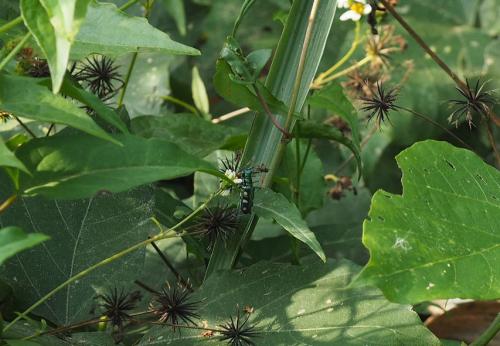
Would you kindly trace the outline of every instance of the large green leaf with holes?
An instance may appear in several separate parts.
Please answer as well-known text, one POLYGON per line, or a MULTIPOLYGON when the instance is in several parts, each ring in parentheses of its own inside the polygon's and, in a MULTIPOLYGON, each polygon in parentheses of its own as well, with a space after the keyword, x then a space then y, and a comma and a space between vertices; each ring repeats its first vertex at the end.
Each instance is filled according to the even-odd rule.
POLYGON ((500 295, 500 172, 487 164, 470 151, 456 148, 445 142, 425 141, 417 143, 397 156, 397 161, 403 172, 403 195, 394 195, 380 190, 373 196, 369 219, 364 222, 363 242, 370 251, 371 258, 357 280, 374 283, 381 289, 389 300, 404 303, 413 303, 440 298, 498 299, 500 295))
MULTIPOLYGON (((22 228, 31 239, 42 238, 42 233, 50 237, 50 239, 7 260, 2 267, 0 274, 14 289, 18 309, 26 308, 66 280, 92 265, 124 249, 145 239, 151 234, 157 231, 157 227, 150 220, 153 214, 153 191, 148 186, 123 193, 70 201, 48 200, 41 197, 19 197, 13 205, 0 215, 0 227, 15 224, 22 228)), ((95 317, 91 312, 96 303, 95 296, 114 286, 123 287, 134 280, 142 269, 145 253, 144 249, 140 249, 96 270, 61 290, 49 300, 36 309, 35 313, 59 325, 67 324, 95 317)), ((0 179, 0 198, 7 190, 0 179)))
MULTIPOLYGON (((227 321, 230 315, 235 316, 237 307, 252 307, 254 311, 249 318, 248 324, 256 324, 260 332, 259 336, 251 340, 257 345, 373 345, 440 345, 439 340, 421 324, 417 314, 407 306, 390 303, 376 289, 368 287, 352 289, 346 287, 359 268, 350 262, 329 260, 325 265, 315 258, 310 257, 300 266, 263 262, 241 270, 216 274, 205 283, 197 294, 197 298, 201 300, 200 317, 212 328, 216 328, 227 321)), ((183 330, 180 334, 172 333, 171 329, 156 326, 144 336, 140 345, 223 345, 217 333, 212 338, 203 337, 200 331, 183 330)))

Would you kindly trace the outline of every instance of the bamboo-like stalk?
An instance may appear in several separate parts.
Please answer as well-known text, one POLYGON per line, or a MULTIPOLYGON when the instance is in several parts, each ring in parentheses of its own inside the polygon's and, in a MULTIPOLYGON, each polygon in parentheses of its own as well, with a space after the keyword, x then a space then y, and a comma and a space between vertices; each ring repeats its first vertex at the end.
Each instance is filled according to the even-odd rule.
MULTIPOLYGON (((294 1, 281 37, 265 84, 274 96, 290 107, 294 98, 295 106, 292 110, 296 113, 301 111, 308 93, 312 81, 317 71, 326 43, 336 9, 336 0, 320 0, 316 15, 311 23, 311 11, 315 2, 308 0, 298 0, 294 1), (294 88, 301 59, 302 48, 306 40, 306 34, 308 26, 312 28, 309 39, 309 46, 303 58, 303 71, 298 88, 294 88), (292 90, 297 89, 295 97, 292 90)), ((273 123, 269 116, 265 114, 256 113, 241 161, 241 167, 261 165, 270 168, 263 180, 263 188, 271 185, 272 178, 281 160, 280 145, 284 135, 273 123)), ((206 277, 218 270, 230 269, 236 260, 240 249, 250 237, 257 222, 257 217, 253 214, 248 219, 240 233, 230 239, 226 243, 216 242, 212 256, 207 270, 206 277)), ((286 114, 275 114, 274 118, 284 128, 289 127, 288 132, 293 128, 295 121, 291 117, 287 125, 286 114)))

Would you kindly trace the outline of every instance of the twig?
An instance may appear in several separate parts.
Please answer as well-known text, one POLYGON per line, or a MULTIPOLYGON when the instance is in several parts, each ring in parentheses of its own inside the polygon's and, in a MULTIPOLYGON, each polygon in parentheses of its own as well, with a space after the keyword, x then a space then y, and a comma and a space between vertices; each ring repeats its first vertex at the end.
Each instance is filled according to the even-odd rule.
POLYGON ((487 123, 486 125, 488 137, 490 144, 491 145, 496 159, 497 165, 499 165, 500 167, 500 154, 496 145, 496 142, 493 134, 493 130, 491 124, 491 123, 488 118, 486 121, 487 123))
POLYGON ((0 213, 4 212, 8 207, 12 205, 17 198, 17 194, 13 194, 8 198, 1 204, 0 205, 0 213))
POLYGON ((55 126, 55 123, 51 123, 51 125, 50 125, 48 130, 47 131, 46 136, 47 138, 50 134, 50 133, 55 126))
MULTIPOLYGON (((376 132, 378 128, 375 124, 366 136, 361 143, 360 146, 361 150, 364 147, 376 132)), ((339 175, 340 173, 354 157, 354 154, 351 154, 346 160, 341 163, 335 172, 335 175, 339 175)))
POLYGON ((414 39, 445 72, 451 77, 460 89, 466 92, 467 88, 465 83, 454 73, 444 61, 439 58, 439 57, 425 42, 413 29, 404 19, 403 17, 399 15, 392 5, 386 0, 381 0, 384 6, 392 15, 403 27, 414 39))
POLYGON ((253 86, 254 90, 260 102, 264 109, 266 114, 267 114, 274 125, 281 132, 285 138, 290 138, 291 134, 284 128, 283 128, 275 118, 269 107, 261 94, 258 89, 254 84, 253 86))
POLYGON ((16 116, 13 117, 16 119, 16 120, 21 126, 26 131, 34 138, 38 138, 37 137, 23 122, 16 116))
POLYGON ((226 121, 233 118, 243 114, 247 113, 251 111, 251 109, 247 107, 245 107, 239 109, 223 115, 217 118, 212 119, 212 123, 216 124, 221 122, 226 121))
POLYGON ((472 151, 474 151, 472 147, 451 131, 449 129, 435 121, 431 118, 425 115, 413 110, 412 109, 400 106, 396 107, 402 110, 403 110, 423 119, 444 131, 455 139, 463 145, 472 151))
POLYGON ((157 243, 153 242, 151 244, 165 264, 175 276, 178 281, 187 289, 193 292, 193 290, 191 286, 187 280, 185 280, 182 276, 174 267, 170 262, 166 256, 156 244, 157 243))

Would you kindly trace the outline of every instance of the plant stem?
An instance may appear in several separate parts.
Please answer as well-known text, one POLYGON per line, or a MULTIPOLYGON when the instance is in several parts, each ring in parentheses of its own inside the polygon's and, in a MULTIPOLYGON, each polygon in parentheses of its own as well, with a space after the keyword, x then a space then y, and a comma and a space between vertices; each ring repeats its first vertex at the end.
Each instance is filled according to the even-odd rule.
MULTIPOLYGON (((376 132, 379 126, 375 125, 374 125, 370 131, 363 140, 360 144, 360 149, 362 149, 366 145, 376 132)), ((354 157, 354 154, 351 154, 346 160, 341 163, 335 172, 336 176, 340 174, 340 173, 354 157)))
POLYGON ((133 5, 139 1, 140 0, 129 0, 128 2, 123 5, 119 8, 121 11, 125 11, 126 10, 133 5))
MULTIPOLYGON (((293 88, 292 90, 290 104, 284 126, 285 132, 290 132, 293 124, 293 116, 296 110, 297 102, 302 80, 307 52, 311 38, 311 35, 320 1, 321 0, 314 0, 308 19, 308 22, 301 51, 293 88)), ((276 171, 281 161, 287 142, 282 139, 278 147, 277 154, 274 158, 270 170, 272 172, 276 171)), ((272 175, 268 174, 264 182, 264 186, 270 186, 272 179, 272 175)))
POLYGON ((312 88, 316 88, 319 89, 324 83, 324 79, 334 72, 346 62, 353 54, 356 50, 358 46, 360 41, 359 37, 360 31, 360 21, 355 21, 355 34, 353 42, 350 48, 346 54, 335 64, 326 71, 320 74, 313 82, 312 88))
POLYGON ((386 0, 381 0, 384 6, 392 15, 403 27, 414 39, 445 72, 451 77, 458 87, 464 91, 467 91, 467 86, 449 67, 425 42, 413 29, 397 12, 391 4, 386 0))
POLYGON ((46 138, 47 137, 51 134, 50 133, 55 126, 55 123, 51 123, 51 125, 50 125, 48 130, 46 134, 46 138))
POLYGON ((323 80, 323 84, 325 84, 336 79, 348 74, 353 71, 364 65, 372 60, 371 56, 366 56, 361 60, 347 68, 323 80))
POLYGON ((193 211, 185 218, 168 230, 161 230, 160 233, 143 241, 121 251, 83 270, 77 274, 71 277, 53 289, 45 295, 23 312, 19 314, 15 319, 4 327, 3 332, 7 331, 9 329, 19 320, 26 317, 26 315, 42 304, 55 294, 65 287, 95 270, 120 258, 130 253, 155 241, 171 238, 180 237, 188 234, 188 232, 184 232, 176 233, 175 231, 198 214, 201 210, 205 208, 212 199, 221 193, 221 190, 214 193, 203 203, 199 207, 193 211))
POLYGON ((138 55, 138 52, 134 52, 128 69, 124 83, 121 90, 117 104, 118 108, 122 106, 130 78, 138 55))
POLYGON ((217 118, 212 119, 212 123, 216 124, 221 122, 226 121, 233 118, 243 114, 247 113, 251 111, 251 109, 247 107, 245 107, 239 109, 223 115, 217 118))
POLYGON ((183 278, 182 276, 175 268, 170 262, 166 256, 156 244, 155 242, 151 242, 151 244, 165 264, 175 276, 178 281, 185 287, 189 290, 193 291, 188 281, 183 278))
POLYGON ((475 340, 469 345, 472 346, 484 346, 488 345, 491 340, 496 336, 496 334, 500 332, 500 314, 499 312, 494 320, 484 332, 475 340))
POLYGON ((20 16, 12 20, 1 26, 0 27, 0 34, 2 34, 8 31, 14 27, 22 23, 23 21, 22 17, 20 16))
POLYGON ((491 125, 490 119, 486 119, 486 127, 489 141, 494 153, 496 160, 498 166, 500 167, 500 154, 496 145, 496 142, 493 133, 493 129, 491 125))
POLYGON ((13 194, 8 198, 1 204, 0 205, 0 213, 4 212, 8 207, 12 205, 17 198, 17 194, 13 194))
POLYGON ((455 139, 467 148, 473 151, 472 147, 469 145, 447 128, 441 124, 435 121, 431 118, 425 115, 408 108, 400 106, 396 107, 402 110, 403 110, 423 119, 444 131, 455 139))
POLYGON ((30 134, 33 138, 37 138, 35 134, 16 116, 13 117, 16 119, 16 120, 24 130, 30 134))
POLYGON ((299 91, 301 87, 301 84, 305 66, 305 62, 308 50, 309 44, 311 40, 312 31, 316 17, 319 6, 320 0, 314 0, 310 14, 308 20, 308 24, 305 35, 300 57, 299 63, 297 69, 296 77, 288 112, 284 127, 285 131, 289 131, 291 126, 293 122, 293 115, 296 109, 299 91))
POLYGON ((166 101, 179 105, 183 107, 193 114, 200 115, 196 108, 181 100, 169 95, 165 96, 162 96, 161 98, 166 101))
MULTIPOLYGON (((300 144, 300 140, 299 138, 295 138, 296 169, 296 185, 292 192, 293 198, 294 201, 298 209, 300 210, 300 191, 301 165, 300 144)), ((301 126, 297 124, 297 127, 301 126)), ((297 132, 300 133, 300 130, 297 132)))
POLYGON ((15 56, 28 40, 31 37, 31 33, 28 32, 21 40, 12 50, 0 63, 0 71, 6 66, 11 59, 15 56))
POLYGON ((290 137, 290 133, 287 132, 277 121, 268 106, 258 89, 254 84, 253 88, 258 98, 266 113, 276 128, 286 137, 290 137))

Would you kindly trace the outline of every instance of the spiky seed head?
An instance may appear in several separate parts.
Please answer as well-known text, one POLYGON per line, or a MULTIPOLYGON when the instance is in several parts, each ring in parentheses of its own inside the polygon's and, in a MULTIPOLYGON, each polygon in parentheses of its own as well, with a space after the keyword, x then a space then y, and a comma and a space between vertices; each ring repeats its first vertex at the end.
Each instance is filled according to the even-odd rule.
POLYGON ((458 126, 459 121, 463 118, 467 121, 470 128, 474 125, 474 121, 473 116, 477 114, 481 117, 483 116, 487 119, 489 110, 496 102, 492 94, 492 90, 486 90, 484 89, 486 82, 482 83, 478 79, 473 87, 471 85, 468 79, 466 79, 466 89, 456 88, 459 93, 462 97, 461 99, 454 99, 449 101, 451 105, 457 107, 448 118, 449 122, 458 126))
POLYGON ((205 208, 202 214, 198 218, 195 225, 195 229, 201 232, 208 240, 209 248, 212 248, 216 240, 221 239, 225 242, 230 235, 238 230, 239 224, 239 214, 237 209, 227 205, 225 206, 219 205, 205 208))
POLYGON ((371 97, 362 97, 361 100, 363 100, 363 107, 361 107, 362 110, 368 113, 368 122, 375 117, 378 128, 387 119, 390 123, 389 114, 391 110, 397 110, 398 107, 395 103, 397 99, 398 95, 398 90, 394 88, 386 91, 381 83, 376 83, 376 89, 371 97))
POLYGON ((80 64, 77 68, 73 68, 73 77, 89 89, 89 91, 98 96, 101 100, 106 101, 112 98, 124 84, 120 74, 118 71, 119 67, 114 64, 114 60, 105 56, 93 55, 80 64))
POLYGON ((196 320, 200 318, 197 311, 201 302, 193 300, 192 295, 192 291, 187 287, 181 283, 171 285, 167 282, 160 292, 156 294, 149 308, 153 313, 159 317, 159 321, 170 324, 175 331, 180 325, 196 325, 195 319, 196 320))
POLYGON ((220 332, 221 333, 220 340, 222 341, 226 341, 228 345, 235 346, 254 346, 255 344, 252 339, 259 336, 259 332, 256 326, 247 322, 251 314, 246 314, 242 318, 239 308, 237 311, 236 317, 230 316, 230 320, 218 326, 222 329, 220 332))
POLYGON ((102 300, 100 306, 104 315, 109 318, 111 324, 120 328, 124 325, 124 323, 130 319, 130 311, 136 308, 137 303, 141 300, 142 296, 139 291, 135 291, 126 293, 122 288, 119 292, 116 287, 108 293, 96 297, 102 300))

